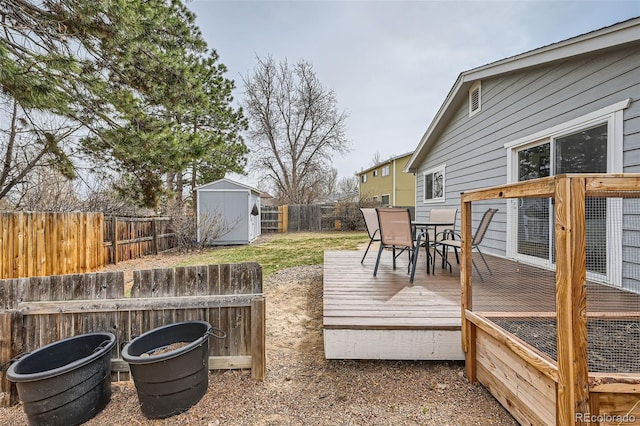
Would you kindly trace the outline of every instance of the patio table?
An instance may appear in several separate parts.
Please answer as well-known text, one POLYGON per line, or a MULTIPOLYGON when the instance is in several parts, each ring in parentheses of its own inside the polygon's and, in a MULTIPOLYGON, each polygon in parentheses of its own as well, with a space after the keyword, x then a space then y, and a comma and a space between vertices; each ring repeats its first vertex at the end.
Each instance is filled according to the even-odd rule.
MULTIPOLYGON (((411 222, 412 226, 416 232, 420 230, 423 234, 428 235, 426 233, 429 228, 433 228, 433 234, 435 237, 438 233, 438 227, 443 231, 447 229, 451 229, 455 226, 455 222, 428 221, 430 220, 415 220, 411 222)), ((434 253, 433 266, 432 273, 435 273, 435 252, 439 253, 443 259, 442 263, 442 267, 445 268, 447 264, 451 267, 450 262, 444 256, 443 252, 438 251, 435 245, 435 238, 434 241, 434 253)), ((427 235, 426 241, 429 240, 427 235)))

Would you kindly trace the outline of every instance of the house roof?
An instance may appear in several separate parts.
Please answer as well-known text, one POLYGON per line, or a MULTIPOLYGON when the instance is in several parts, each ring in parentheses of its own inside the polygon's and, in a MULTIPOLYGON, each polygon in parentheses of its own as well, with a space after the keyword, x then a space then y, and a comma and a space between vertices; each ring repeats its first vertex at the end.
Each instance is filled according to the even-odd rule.
POLYGON ((262 191, 245 184, 225 178, 218 180, 201 185, 195 188, 196 191, 203 189, 208 189, 206 188, 216 184, 225 182, 231 185, 237 186, 251 191, 256 193, 260 195, 262 191))
POLYGON ((379 167, 383 165, 387 164, 404 157, 411 155, 414 152, 410 151, 403 154, 391 157, 372 166, 368 168, 356 173, 358 176, 364 173, 366 173, 379 167))
POLYGON ((466 71, 460 74, 420 141, 412 156, 405 166, 405 172, 416 172, 420 164, 424 159, 429 149, 461 104, 466 101, 469 90, 474 82, 488 78, 503 75, 581 55, 622 46, 626 44, 640 41, 640 16, 619 23, 539 48, 466 71))

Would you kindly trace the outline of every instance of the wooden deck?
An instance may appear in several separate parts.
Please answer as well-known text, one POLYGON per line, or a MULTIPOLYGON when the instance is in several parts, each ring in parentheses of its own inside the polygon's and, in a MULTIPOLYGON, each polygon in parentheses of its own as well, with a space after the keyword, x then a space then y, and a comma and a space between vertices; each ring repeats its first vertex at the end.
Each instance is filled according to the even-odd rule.
POLYGON ((436 266, 436 275, 426 275, 424 251, 420 255, 414 283, 410 285, 407 270, 407 256, 399 256, 397 268, 393 271, 390 252, 385 251, 376 278, 373 273, 377 253, 370 251, 364 263, 360 263, 363 251, 326 251, 324 262, 324 290, 323 294, 325 354, 327 359, 396 359, 429 360, 463 360, 464 356, 461 346, 461 316, 459 271, 454 263, 453 274, 436 266))
MULTIPOLYGON (((436 264, 435 275, 426 275, 424 252, 421 252, 414 282, 410 285, 407 270, 407 256, 400 256, 396 270, 392 269, 391 252, 384 251, 377 278, 372 276, 377 252, 369 253, 364 263, 360 263, 363 251, 329 251, 325 253, 324 274, 324 318, 325 357, 329 359, 393 359, 456 360, 463 359, 461 344, 461 307, 459 267, 450 254, 454 269, 451 273, 436 264)), ((517 262, 487 255, 493 275, 483 272, 483 283, 474 270, 473 311, 487 318, 555 319, 555 278, 553 272, 517 262)), ((587 281, 587 315, 591 318, 638 318, 640 310, 640 295, 587 281)), ((486 268, 477 260, 482 271, 486 268)), ((547 336, 554 342, 556 336, 547 336)))

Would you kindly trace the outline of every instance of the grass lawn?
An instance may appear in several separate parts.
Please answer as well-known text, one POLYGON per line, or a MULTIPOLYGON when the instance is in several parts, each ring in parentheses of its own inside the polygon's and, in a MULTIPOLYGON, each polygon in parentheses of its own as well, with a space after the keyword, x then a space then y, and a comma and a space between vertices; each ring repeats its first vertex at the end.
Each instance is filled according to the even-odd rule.
POLYGON ((235 263, 253 261, 261 264, 265 277, 281 269, 295 266, 319 264, 323 264, 323 254, 325 250, 356 250, 360 244, 369 242, 366 232, 316 232, 314 233, 302 233, 274 234, 273 238, 263 243, 229 247, 220 247, 202 254, 191 257, 187 260, 180 263, 176 266, 186 266, 210 264, 235 263))

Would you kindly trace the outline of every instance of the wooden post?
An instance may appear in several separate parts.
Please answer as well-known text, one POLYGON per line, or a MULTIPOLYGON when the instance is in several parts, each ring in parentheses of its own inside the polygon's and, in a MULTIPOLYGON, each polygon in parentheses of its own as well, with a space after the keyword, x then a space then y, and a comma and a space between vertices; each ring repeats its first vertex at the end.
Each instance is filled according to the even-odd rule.
POLYGON ((158 250, 157 231, 156 218, 152 218, 151 221, 152 241, 152 252, 154 255, 158 254, 158 250))
POLYGON ((266 362, 266 305, 264 297, 257 297, 252 299, 251 304, 251 347, 252 365, 251 370, 252 378, 258 380, 266 380, 267 373, 266 362))
POLYGON ((558 374, 557 395, 557 410, 556 425, 574 424, 584 425, 584 414, 589 412, 586 300, 586 238, 585 215, 585 179, 563 175, 556 178, 555 189, 556 279, 557 339, 558 374))
MULTIPOLYGON (((11 320, 12 318, 11 313, 5 312, 0 313, 0 365, 3 365, 9 361, 12 357, 12 327, 11 320)), ((6 372, 0 372, 0 407, 6 407, 10 406, 11 400, 11 382, 6 377, 6 372)))
POLYGON ((472 383, 476 381, 476 369, 475 328, 474 324, 466 319, 466 311, 472 309, 472 254, 471 250, 472 232, 472 202, 464 200, 464 195, 461 198, 461 234, 462 238, 461 249, 461 267, 460 271, 461 289, 461 326, 462 346, 465 353, 465 362, 467 378, 472 383))
POLYGON ((118 226, 117 218, 115 215, 112 219, 112 255, 113 263, 116 264, 118 263, 118 235, 117 224, 118 226))

